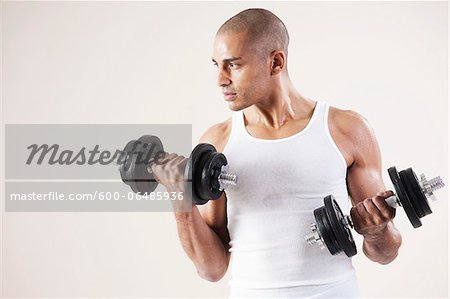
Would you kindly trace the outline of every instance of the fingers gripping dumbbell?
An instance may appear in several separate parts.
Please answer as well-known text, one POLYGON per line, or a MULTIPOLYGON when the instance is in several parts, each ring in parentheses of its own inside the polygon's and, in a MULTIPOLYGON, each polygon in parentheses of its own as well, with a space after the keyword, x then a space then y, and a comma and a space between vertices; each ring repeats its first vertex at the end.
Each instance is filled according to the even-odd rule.
MULTIPOLYGON (((396 194, 386 199, 387 204, 394 208, 403 207, 407 216, 414 228, 420 227, 422 224, 420 218, 432 213, 429 204, 428 199, 436 200, 433 192, 438 189, 443 188, 445 184, 439 176, 428 181, 422 173, 419 180, 413 170, 410 168, 403 170, 398 173, 395 167, 388 168, 389 175, 395 189, 396 194)), ((350 230, 354 226, 351 217, 343 214, 333 195, 328 195, 324 200, 324 206, 314 210, 315 223, 311 224, 311 233, 305 239, 310 244, 319 244, 322 248, 327 247, 331 254, 335 255, 343 251, 349 257, 354 256, 357 252, 353 237, 350 230)))
MULTIPOLYGON (((218 199, 229 185, 237 185, 237 175, 228 172, 228 163, 226 158, 222 153, 218 153, 213 145, 203 143, 196 146, 192 152, 187 162, 184 174, 184 179, 185 193, 192 198, 193 203, 199 205, 204 204, 210 200, 218 199)), ((162 143, 158 137, 149 135, 145 135, 136 140, 129 141, 123 151, 123 158, 118 163, 121 176, 124 183, 130 186, 134 192, 143 194, 145 193, 149 194, 155 190, 158 184, 153 175, 152 168, 152 163, 157 162, 166 155, 162 143)))

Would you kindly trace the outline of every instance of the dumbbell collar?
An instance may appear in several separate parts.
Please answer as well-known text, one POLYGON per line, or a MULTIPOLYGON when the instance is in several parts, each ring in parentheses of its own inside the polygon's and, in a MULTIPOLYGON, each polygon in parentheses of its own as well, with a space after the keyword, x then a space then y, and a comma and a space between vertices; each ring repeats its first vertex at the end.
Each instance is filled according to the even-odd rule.
POLYGON ((238 176, 237 174, 229 173, 229 169, 228 164, 227 165, 223 165, 221 168, 221 172, 218 177, 218 179, 220 186, 220 190, 225 190, 228 186, 233 185, 237 185, 238 181, 238 176))
POLYGON ((305 237, 306 242, 311 245, 317 243, 320 247, 322 249, 326 248, 325 247, 324 241, 316 224, 317 223, 311 223, 310 229, 311 231, 311 233, 305 237))
POLYGON ((433 193, 434 191, 444 187, 445 185, 441 177, 440 176, 427 180, 424 174, 421 174, 419 184, 423 192, 427 198, 433 200, 431 201, 435 201, 437 200, 433 193))

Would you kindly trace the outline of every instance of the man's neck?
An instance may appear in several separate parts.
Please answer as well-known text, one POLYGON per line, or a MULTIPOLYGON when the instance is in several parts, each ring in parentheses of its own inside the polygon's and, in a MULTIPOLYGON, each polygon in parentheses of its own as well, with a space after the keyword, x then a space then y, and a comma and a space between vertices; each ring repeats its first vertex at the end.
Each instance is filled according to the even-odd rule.
POLYGON ((291 84, 287 84, 285 88, 277 90, 266 100, 268 101, 261 102, 244 109, 244 113, 247 121, 253 125, 276 129, 283 127, 286 123, 304 118, 309 116, 311 111, 311 107, 314 107, 314 102, 301 96, 291 84))

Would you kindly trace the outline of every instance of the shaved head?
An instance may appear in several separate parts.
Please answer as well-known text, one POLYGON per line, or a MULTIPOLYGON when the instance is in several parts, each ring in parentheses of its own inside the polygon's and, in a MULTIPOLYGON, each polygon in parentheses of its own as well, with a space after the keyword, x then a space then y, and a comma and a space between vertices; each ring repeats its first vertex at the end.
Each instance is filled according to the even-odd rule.
POLYGON ((289 40, 288 32, 283 22, 278 17, 268 10, 253 8, 251 9, 247 9, 230 18, 218 30, 217 35, 226 34, 245 33, 246 46, 250 47, 264 55, 268 55, 275 50, 282 50, 287 55, 289 40))

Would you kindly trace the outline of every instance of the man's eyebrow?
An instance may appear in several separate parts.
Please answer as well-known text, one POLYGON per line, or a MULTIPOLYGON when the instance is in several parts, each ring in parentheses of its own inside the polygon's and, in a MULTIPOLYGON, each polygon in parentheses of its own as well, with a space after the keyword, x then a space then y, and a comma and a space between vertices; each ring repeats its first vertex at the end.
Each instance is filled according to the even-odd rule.
MULTIPOLYGON (((223 59, 222 62, 223 63, 227 63, 242 59, 242 57, 230 57, 232 58, 223 59)), ((215 63, 217 63, 215 59, 212 58, 212 62, 215 63)))

